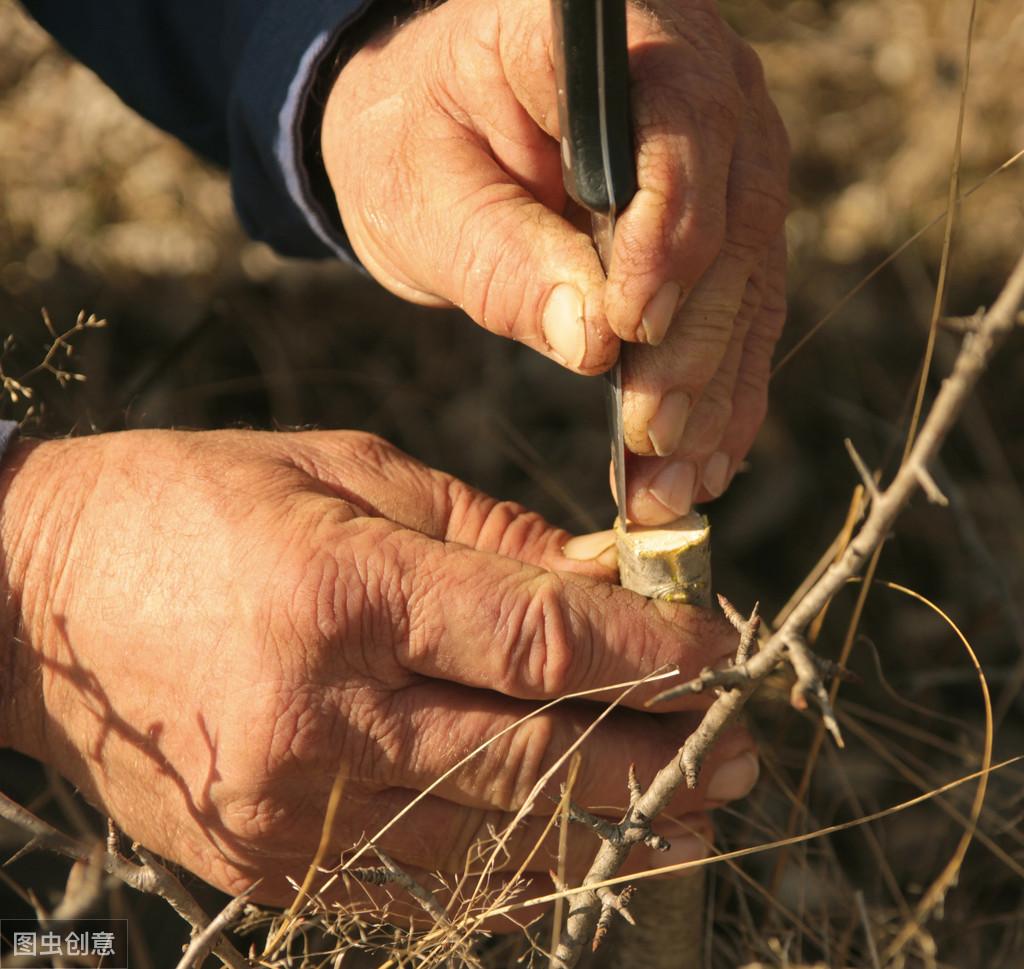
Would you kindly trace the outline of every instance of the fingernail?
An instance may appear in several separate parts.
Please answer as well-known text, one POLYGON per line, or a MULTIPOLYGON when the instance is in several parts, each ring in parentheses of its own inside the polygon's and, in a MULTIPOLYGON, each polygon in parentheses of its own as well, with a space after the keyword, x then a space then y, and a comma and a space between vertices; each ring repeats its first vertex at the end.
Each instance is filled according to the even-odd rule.
POLYGON ((691 509, 696 480, 696 466, 690 462, 672 462, 656 474, 649 487, 651 494, 663 505, 677 516, 688 514, 691 509))
POLYGON ((687 836, 680 835, 671 839, 669 849, 663 852, 648 848, 645 863, 648 868, 660 868, 699 860, 705 858, 709 852, 709 846, 705 840, 691 835, 687 836))
POLYGON ((673 453, 682 435, 690 409, 691 403, 689 395, 684 391, 678 389, 667 392, 662 398, 655 414, 648 424, 647 433, 656 454, 663 457, 673 453))
POLYGON ((575 561, 587 561, 597 559, 611 547, 615 544, 615 530, 606 530, 599 532, 577 536, 570 539, 563 548, 562 553, 565 558, 575 561))
POLYGON ((704 466, 703 483, 708 492, 716 497, 722 494, 727 485, 730 462, 729 456, 723 452, 714 452, 704 466))
POLYGON ((714 773, 707 789, 706 798, 712 801, 732 801, 746 796, 754 786, 759 776, 759 763, 755 754, 747 752, 721 764, 714 773))
POLYGON ((648 303, 642 314, 641 323, 647 343, 656 346, 662 342, 672 321, 681 296, 681 288, 676 282, 665 282, 648 303))
POLYGON ((571 284, 559 284, 549 296, 542 315, 542 328, 545 339, 553 356, 568 367, 578 368, 586 355, 586 340, 583 298, 579 291, 571 284))

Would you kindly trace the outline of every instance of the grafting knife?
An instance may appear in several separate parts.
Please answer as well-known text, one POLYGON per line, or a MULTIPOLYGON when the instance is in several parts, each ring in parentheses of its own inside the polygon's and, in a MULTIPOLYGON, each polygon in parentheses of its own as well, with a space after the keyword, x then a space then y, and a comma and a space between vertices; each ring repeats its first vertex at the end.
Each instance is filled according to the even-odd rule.
MULTIPOLYGON (((563 180, 572 199, 592 213, 592 231, 604 270, 609 271, 616 218, 636 193, 636 170, 629 106, 629 79, 625 0, 552 0, 553 32, 553 54, 557 77, 563 180)), ((618 517, 623 529, 626 524, 625 450, 622 417, 621 363, 617 362, 607 376, 606 397, 618 517)))

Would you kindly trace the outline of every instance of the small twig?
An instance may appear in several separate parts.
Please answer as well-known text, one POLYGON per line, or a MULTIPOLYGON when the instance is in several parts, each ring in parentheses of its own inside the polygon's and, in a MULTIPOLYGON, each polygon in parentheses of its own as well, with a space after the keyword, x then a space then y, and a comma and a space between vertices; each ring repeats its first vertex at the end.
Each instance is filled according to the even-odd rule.
MULTIPOLYGON (((133 843, 132 850, 143 863, 142 869, 146 872, 152 885, 152 893, 159 895, 187 922, 192 926, 193 931, 203 932, 208 926, 211 920, 174 874, 169 870, 150 852, 138 843, 133 843)), ((232 969, 246 969, 248 962, 229 941, 221 935, 212 947, 213 953, 232 969)))
POLYGON ((602 840, 618 847, 635 844, 638 840, 655 850, 667 851, 671 845, 666 839, 651 830, 649 820, 637 807, 639 798, 635 801, 631 798, 631 803, 621 823, 615 823, 594 815, 570 801, 569 806, 569 820, 580 823, 594 831, 602 840), (636 837, 635 831, 641 831, 640 839, 636 837))
POLYGON ((611 924, 616 915, 621 916, 630 926, 635 926, 636 922, 628 907, 635 890, 633 886, 627 885, 618 893, 605 886, 596 890, 601 903, 601 909, 591 947, 595 953, 604 942, 611 924))
POLYGON ((870 471, 849 437, 844 439, 844 445, 861 479, 865 489, 871 501, 875 503, 881 495, 875 477, 870 471))
POLYGON ((189 969, 200 966, 208 955, 220 935, 229 928, 243 910, 251 893, 260 882, 257 881, 231 900, 213 920, 201 931, 194 935, 188 947, 177 965, 176 969, 189 969))
POLYGON ((919 484, 930 502, 945 507, 949 506, 949 500, 936 483, 927 468, 922 465, 915 468, 915 473, 919 484))
POLYGON ((391 875, 391 881, 403 888, 437 924, 448 926, 450 922, 448 915, 431 892, 421 885, 392 860, 379 846, 374 845, 373 849, 384 867, 391 875))
POLYGON ((607 820, 592 814, 570 800, 568 807, 568 816, 571 821, 582 824, 595 832, 602 840, 617 846, 621 846, 625 844, 621 825, 607 820))
POLYGON ((735 665, 740 666, 745 664, 756 648, 761 622, 759 611, 759 602, 755 602, 749 617, 744 619, 724 595, 718 595, 717 599, 724 614, 740 635, 740 640, 735 655, 735 665))
POLYGON ((802 637, 794 635, 787 643, 787 656, 796 674, 796 680, 791 691, 791 703, 798 711, 807 709, 806 695, 813 695, 821 708, 823 722, 839 748, 845 747, 837 720, 827 691, 820 675, 818 666, 802 637))
MULTIPOLYGON (((102 852, 100 856, 102 869, 141 893, 160 895, 187 922, 196 930, 201 931, 209 924, 209 919, 197 902, 173 876, 141 847, 135 850, 144 864, 136 865, 117 854, 102 852)), ((29 842, 19 855, 28 850, 43 849, 76 861, 88 862, 93 855, 93 846, 60 832, 5 795, 0 794, 0 816, 14 825, 29 836, 29 842)), ((230 943, 222 939, 214 949, 215 954, 232 969, 246 969, 247 961, 230 943)))
MULTIPOLYGON (((741 666, 718 671, 706 670, 683 687, 694 693, 713 684, 735 683, 720 693, 676 758, 661 770, 635 805, 647 818, 657 817, 683 782, 694 785, 703 755, 743 706, 753 689, 787 657, 794 663, 802 695, 809 685, 817 696, 815 681, 820 684, 819 672, 801 639, 804 630, 849 579, 854 577, 884 541, 901 511, 921 484, 919 469, 926 468, 940 449, 1000 343, 1015 326, 1024 296, 1024 255, 976 332, 965 339, 950 376, 944 381, 929 412, 892 483, 871 502, 868 513, 855 537, 795 604, 786 619, 756 654, 741 666)), ((552 961, 554 969, 569 969, 576 965, 586 944, 591 940, 601 912, 601 900, 595 890, 585 888, 574 896, 568 919, 552 961)), ((603 842, 583 884, 608 881, 619 870, 630 849, 603 842)), ((827 722, 832 713, 830 705, 821 706, 827 722)), ((839 740, 838 728, 828 727, 839 740)), ((666 694, 680 695, 678 687, 666 694)))
POLYGON ((985 317, 986 308, 982 305, 972 314, 964 316, 949 316, 941 317, 938 322, 940 327, 954 333, 972 333, 978 330, 985 317))

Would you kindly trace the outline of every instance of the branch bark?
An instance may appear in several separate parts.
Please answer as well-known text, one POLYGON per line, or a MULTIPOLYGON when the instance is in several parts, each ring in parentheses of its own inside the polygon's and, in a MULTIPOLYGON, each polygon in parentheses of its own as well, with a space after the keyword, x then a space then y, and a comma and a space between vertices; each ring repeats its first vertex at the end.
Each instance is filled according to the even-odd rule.
MULTIPOLYGON (((922 488, 935 498, 927 484, 931 479, 928 467, 942 446, 1001 343, 1018 324, 1018 315, 1024 301, 1024 254, 1014 267, 999 297, 974 330, 967 333, 950 375, 945 379, 906 458, 889 486, 872 490, 870 507, 859 531, 840 556, 805 593, 779 628, 755 654, 739 661, 731 671, 708 671, 682 687, 696 692, 723 680, 733 685, 721 693, 679 753, 656 777, 636 805, 649 821, 662 811, 679 785, 692 782, 701 761, 724 728, 735 717, 755 688, 783 661, 791 661, 797 673, 794 703, 805 703, 808 692, 821 702, 819 665, 808 651, 802 635, 814 618, 848 580, 856 576, 890 532, 896 519, 917 490, 922 488)), ((576 966, 595 929, 602 905, 596 892, 581 892, 573 898, 566 926, 551 962, 554 969, 569 969, 576 966)), ((620 844, 604 841, 583 884, 600 882, 614 876, 639 837, 633 835, 620 844)), ((826 705, 822 711, 828 724, 832 712, 826 705)))

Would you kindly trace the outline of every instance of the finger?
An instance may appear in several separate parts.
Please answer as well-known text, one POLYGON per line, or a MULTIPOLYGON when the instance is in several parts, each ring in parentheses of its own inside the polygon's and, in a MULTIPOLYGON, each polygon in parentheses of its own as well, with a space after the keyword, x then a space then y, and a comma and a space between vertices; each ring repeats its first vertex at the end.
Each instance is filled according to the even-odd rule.
POLYGON ((575 538, 518 503, 496 499, 450 475, 432 469, 376 435, 349 432, 313 431, 276 437, 289 460, 339 498, 349 502, 367 514, 385 518, 436 539, 457 543, 550 570, 566 571, 608 581, 617 580, 616 558, 606 554, 615 541, 613 532, 575 538))
POLYGON ((726 489, 752 445, 766 413, 773 352, 782 331, 786 314, 785 276, 786 246, 784 234, 780 233, 769 254, 762 303, 748 330, 734 388, 732 417, 721 438, 718 451, 704 464, 704 490, 697 496, 697 500, 705 500, 726 489), (708 472, 715 460, 719 464, 713 475, 708 472))
MULTIPOLYGON (((397 663, 410 672, 528 699, 545 699, 634 679, 673 664, 690 677, 734 651, 735 633, 720 614, 692 607, 649 600, 618 587, 585 577, 552 572, 452 543, 442 543, 380 519, 362 519, 318 531, 318 553, 342 579, 332 608, 319 620, 320 635, 341 636, 350 623, 353 604, 379 627, 397 663), (359 576, 361 581, 355 590, 350 577, 359 576)), ((657 689, 654 684, 632 693, 626 703, 638 707, 657 689)), ((307 513, 319 521, 329 520, 330 510, 311 506, 307 513)))
MULTIPOLYGON (((430 682, 406 688, 393 698, 375 730, 386 742, 372 744, 363 760, 370 765, 369 782, 386 777, 409 788, 422 789, 443 778, 433 793, 467 807, 516 811, 529 802, 530 814, 551 815, 571 747, 596 722, 601 705, 571 701, 540 713, 529 703, 451 684, 430 682), (464 768, 449 775, 450 768, 488 742, 464 768), (532 800, 537 782, 552 771, 544 792, 532 800)), ((652 714, 616 709, 597 725, 578 749, 581 756, 573 792, 574 801, 592 811, 621 818, 627 804, 626 778, 631 763, 642 783, 648 783, 666 763, 670 763, 699 722, 700 714, 652 714)), ((696 788, 681 787, 667 809, 677 815, 706 809, 708 800, 721 802, 745 796, 758 778, 752 740, 745 730, 735 729, 722 736, 709 756, 696 788), (738 765, 730 763, 748 754, 738 765)))
MULTIPOLYGON (((633 134, 636 147, 638 191, 617 222, 605 304, 609 324, 621 339, 658 344, 677 307, 715 258, 724 237, 727 181, 733 144, 744 101, 730 62, 726 32, 718 17, 686 18, 664 15, 631 5, 627 9, 632 89, 633 134)), ((548 21, 541 4, 509 3, 504 8, 510 26, 503 30, 499 46, 509 85, 539 128, 555 139, 560 137, 548 21)))
POLYGON ((705 387, 686 420, 685 430, 674 454, 664 457, 627 456, 628 506, 630 520, 643 525, 661 525, 688 513, 699 495, 716 497, 725 490, 731 459, 726 455, 724 468, 718 447, 732 416, 739 368, 751 322, 760 310, 765 274, 765 266, 759 265, 748 281, 741 307, 736 317, 729 344, 718 371, 705 387))
POLYGON ((769 107, 752 95, 735 144, 728 184, 726 238, 717 258, 678 312, 675 321, 660 347, 631 347, 623 357, 623 416, 626 446, 636 454, 665 456, 676 452, 696 402, 719 370, 731 340, 750 277, 781 228, 786 209, 787 156, 776 157, 776 139, 770 136, 771 123, 763 116, 769 107))
POLYGON ((591 374, 607 369, 618 355, 618 341, 607 326, 603 305, 604 274, 590 238, 548 205, 565 197, 537 187, 558 181, 558 149, 526 114, 500 75, 500 63, 490 49, 497 22, 486 10, 456 2, 414 19, 387 40, 387 57, 374 62, 388 77, 374 77, 374 94, 349 89, 356 74, 343 72, 327 106, 346 95, 359 103, 343 114, 360 119, 356 129, 325 134, 324 151, 329 171, 373 166, 376 176, 338 194, 339 211, 356 253, 378 280, 402 297, 435 305, 439 299, 458 306, 484 328, 530 346, 576 372, 591 374), (424 49, 437 54, 411 84, 407 65, 422 62, 424 49), (449 47, 453 61, 445 63, 449 47))
MULTIPOLYGON (((358 543, 349 542, 338 555, 351 554, 356 545, 364 553, 358 562, 338 564, 346 572, 367 576, 366 597, 391 622, 398 661, 411 672, 497 691, 527 700, 551 699, 569 693, 633 679, 666 666, 678 666, 684 676, 692 676, 733 652, 735 634, 721 616, 698 608, 646 599, 626 590, 584 577, 546 572, 529 565, 452 544, 445 545, 377 520, 352 524, 362 532, 358 543)), ((639 706, 655 691, 653 685, 634 691, 626 703, 639 706)))
POLYGON ((744 100, 725 51, 724 33, 718 17, 700 18, 700 37, 692 36, 692 21, 686 18, 666 18, 630 6, 632 104, 637 160, 638 192, 617 222, 605 304, 610 327, 624 340, 659 345, 684 302, 718 255, 726 234, 728 176, 744 100))

